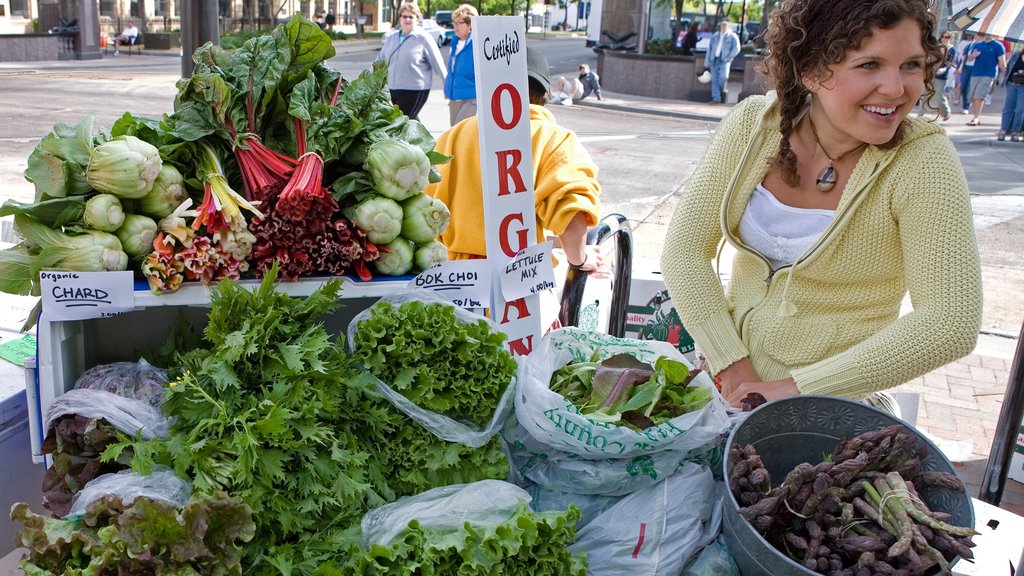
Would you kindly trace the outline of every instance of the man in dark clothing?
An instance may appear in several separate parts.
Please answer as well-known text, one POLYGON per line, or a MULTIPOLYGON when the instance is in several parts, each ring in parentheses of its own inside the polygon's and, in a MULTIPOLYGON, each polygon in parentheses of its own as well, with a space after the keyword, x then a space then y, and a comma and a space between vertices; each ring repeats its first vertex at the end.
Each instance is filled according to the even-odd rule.
POLYGON ((602 94, 598 75, 590 70, 588 64, 581 64, 579 67, 579 74, 578 78, 583 87, 583 95, 578 99, 584 99, 593 92, 598 100, 602 100, 602 94))

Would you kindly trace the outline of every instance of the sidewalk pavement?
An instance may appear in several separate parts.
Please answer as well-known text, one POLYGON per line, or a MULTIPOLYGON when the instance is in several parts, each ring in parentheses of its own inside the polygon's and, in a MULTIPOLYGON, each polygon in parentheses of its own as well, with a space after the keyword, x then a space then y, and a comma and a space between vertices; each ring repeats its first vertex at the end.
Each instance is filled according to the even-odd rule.
MULTIPOLYGON (((955 464, 969 486, 970 493, 977 498, 991 447, 1015 350, 1018 334, 981 333, 977 349, 970 355, 892 390, 900 399, 905 416, 916 407, 916 426, 940 446, 955 464)), ((658 99, 605 92, 603 100, 585 99, 575 105, 632 113, 654 114, 701 121, 718 122, 730 111, 733 103, 724 105, 658 99)), ((947 122, 938 122, 955 142, 1004 147, 1019 147, 1024 159, 1024 143, 998 142, 995 137, 1000 123, 1001 98, 994 96, 992 105, 986 107, 978 127, 966 126, 969 117, 954 113, 947 122)), ((679 197, 675 194, 641 222, 634 224, 634 250, 642 259, 658 261, 665 233, 679 197)), ((1019 515, 1024 515, 1024 484, 1007 479, 1000 507, 1019 515)), ((738 83, 729 90, 731 95, 740 94, 738 83)))

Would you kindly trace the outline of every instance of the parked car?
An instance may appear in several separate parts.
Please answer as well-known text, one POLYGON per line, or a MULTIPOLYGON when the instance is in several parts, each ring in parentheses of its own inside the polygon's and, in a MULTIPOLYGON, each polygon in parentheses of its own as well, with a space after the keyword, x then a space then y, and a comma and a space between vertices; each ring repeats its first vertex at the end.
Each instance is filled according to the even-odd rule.
POLYGON ((433 19, 424 19, 419 22, 419 25, 435 39, 439 47, 440 47, 446 44, 446 30, 433 19))
MULTIPOLYGON (((439 48, 440 47, 448 43, 446 35, 446 31, 433 20, 429 19, 424 19, 419 21, 418 26, 427 32, 435 40, 439 48)), ((390 36, 399 32, 400 28, 396 27, 382 36, 382 44, 390 36)))
POLYGON ((454 28, 452 17, 452 10, 440 10, 435 12, 433 20, 437 22, 441 26, 445 28, 452 29, 454 28))
POLYGON ((456 39, 456 35, 454 29, 446 29, 445 34, 445 38, 444 45, 453 45, 456 39))

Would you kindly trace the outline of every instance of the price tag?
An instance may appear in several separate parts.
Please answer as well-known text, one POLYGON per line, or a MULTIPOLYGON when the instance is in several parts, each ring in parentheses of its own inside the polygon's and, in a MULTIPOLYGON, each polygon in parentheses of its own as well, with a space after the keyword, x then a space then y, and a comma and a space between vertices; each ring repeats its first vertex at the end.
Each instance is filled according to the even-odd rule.
POLYGON ((432 290, 444 296, 460 307, 472 309, 483 309, 491 306, 490 290, 492 273, 487 260, 477 259, 475 260, 462 260, 442 262, 434 265, 411 280, 408 286, 432 290))
POLYGON ((512 301, 530 295, 538 294, 556 286, 551 256, 552 248, 552 242, 548 242, 532 245, 520 251, 515 258, 508 262, 502 270, 501 285, 502 296, 507 300, 512 301))
POLYGON ((109 272, 74 272, 42 271, 40 275, 42 294, 43 321, 78 320, 113 316, 134 310, 133 271, 109 272))

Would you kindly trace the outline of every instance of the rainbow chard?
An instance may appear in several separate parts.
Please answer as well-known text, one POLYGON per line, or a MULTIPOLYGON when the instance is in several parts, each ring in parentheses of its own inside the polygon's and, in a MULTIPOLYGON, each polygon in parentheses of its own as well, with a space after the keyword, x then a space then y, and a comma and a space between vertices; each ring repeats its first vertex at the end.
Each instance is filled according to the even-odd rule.
POLYGON ((347 133, 349 121, 347 113, 334 105, 341 79, 337 78, 333 84, 329 101, 322 97, 316 74, 311 69, 304 79, 295 85, 290 95, 288 112, 293 118, 296 150, 299 163, 278 198, 275 209, 293 221, 303 221, 309 212, 317 213, 317 218, 328 216, 338 209, 338 205, 323 184, 324 164, 335 159, 338 154, 338 137, 347 133))
POLYGON ((204 141, 198 143, 198 172, 204 186, 204 198, 197 210, 197 216, 192 225, 197 230, 204 225, 211 234, 231 228, 234 221, 234 226, 244 225, 245 219, 241 212, 242 207, 259 217, 263 214, 252 204, 231 188, 224 175, 223 163, 217 150, 211 145, 204 141))

